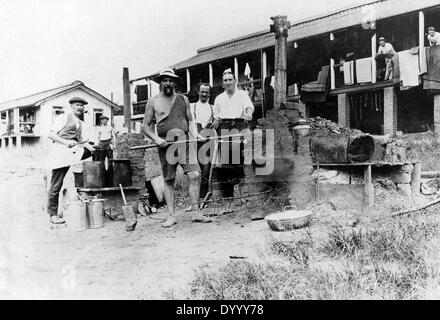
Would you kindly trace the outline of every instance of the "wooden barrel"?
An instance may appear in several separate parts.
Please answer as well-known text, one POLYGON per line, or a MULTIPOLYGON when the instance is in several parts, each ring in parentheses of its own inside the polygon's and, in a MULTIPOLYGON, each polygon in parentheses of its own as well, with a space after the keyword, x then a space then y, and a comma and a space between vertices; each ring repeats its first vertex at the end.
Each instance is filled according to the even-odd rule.
POLYGON ((348 136, 334 135, 330 135, 326 136, 313 136, 310 141, 310 150, 312 154, 312 158, 313 162, 318 163, 348 163, 349 161, 347 152, 350 140, 348 136))

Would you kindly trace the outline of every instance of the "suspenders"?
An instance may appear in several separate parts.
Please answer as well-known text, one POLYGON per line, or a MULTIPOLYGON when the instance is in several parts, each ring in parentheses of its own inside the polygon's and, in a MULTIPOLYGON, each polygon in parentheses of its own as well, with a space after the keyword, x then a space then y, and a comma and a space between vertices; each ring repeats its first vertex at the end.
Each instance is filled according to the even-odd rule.
MULTIPOLYGON (((199 102, 196 102, 194 106, 194 114, 197 119, 197 103, 199 102)), ((208 103, 210 107, 211 111, 211 113, 210 122, 213 118, 213 110, 212 105, 208 103)))

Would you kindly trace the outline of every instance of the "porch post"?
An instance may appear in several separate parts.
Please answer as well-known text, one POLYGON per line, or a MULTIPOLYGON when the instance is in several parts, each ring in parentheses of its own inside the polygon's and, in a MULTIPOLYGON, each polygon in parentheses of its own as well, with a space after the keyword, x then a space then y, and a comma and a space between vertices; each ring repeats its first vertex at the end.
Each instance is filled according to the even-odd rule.
POLYGON ((209 83, 212 88, 214 84, 213 79, 213 68, 212 63, 209 63, 209 83))
POLYGON ((377 35, 376 33, 372 36, 371 41, 371 65, 372 83, 376 83, 377 79, 377 68, 375 56, 376 56, 377 48, 377 35))
POLYGON ((237 81, 238 83, 238 75, 239 77, 238 68, 238 61, 237 57, 234 57, 234 74, 237 81))
POLYGON ((262 82, 263 80, 262 87, 264 91, 264 81, 267 76, 267 55, 266 51, 262 50, 262 74, 262 82))
POLYGON ((187 91, 188 93, 191 89, 191 84, 190 73, 189 69, 186 69, 186 75, 187 91))
POLYGON ((434 100, 433 112, 434 124, 434 130, 438 140, 440 141, 440 94, 437 94, 433 96, 434 100))
MULTIPOLYGON (((331 88, 332 90, 335 89, 335 69, 334 71, 335 60, 332 58, 330 58, 330 70, 331 84, 331 88)), ((334 34, 332 33, 330 33, 330 41, 334 41, 334 34)))
MULTIPOLYGON (((424 59, 425 61, 426 59, 426 54, 424 46, 425 38, 425 18, 424 13, 423 11, 419 11, 419 66, 423 66, 427 64, 426 63, 422 63, 424 59)), ((427 72, 427 70, 420 70, 420 74, 427 72)))
POLYGON ((20 133, 19 128, 19 108, 15 108, 13 109, 14 115, 14 133, 18 135, 20 133))

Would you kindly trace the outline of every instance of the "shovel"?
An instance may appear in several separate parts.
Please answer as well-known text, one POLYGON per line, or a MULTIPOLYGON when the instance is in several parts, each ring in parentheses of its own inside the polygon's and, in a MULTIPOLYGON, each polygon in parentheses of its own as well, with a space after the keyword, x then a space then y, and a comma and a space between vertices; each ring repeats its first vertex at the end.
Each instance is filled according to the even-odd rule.
POLYGON ((124 203, 124 206, 122 206, 122 210, 124 215, 126 228, 126 231, 134 231, 136 226, 137 222, 136 214, 134 213, 133 208, 131 205, 127 205, 127 204, 124 192, 121 184, 119 184, 124 203))

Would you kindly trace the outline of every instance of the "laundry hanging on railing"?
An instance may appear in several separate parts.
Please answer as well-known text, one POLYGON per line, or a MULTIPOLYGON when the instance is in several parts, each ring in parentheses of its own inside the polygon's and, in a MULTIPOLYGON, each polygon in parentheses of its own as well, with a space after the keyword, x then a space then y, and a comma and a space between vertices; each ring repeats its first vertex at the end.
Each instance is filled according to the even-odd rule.
POLYGON ((251 71, 250 67, 248 63, 247 62, 245 67, 244 74, 248 79, 250 79, 251 71))
POLYGON ((329 74, 330 66, 323 66, 321 70, 318 74, 318 79, 312 82, 304 84, 301 88, 301 100, 305 102, 325 102, 327 93, 329 88, 329 74))
POLYGON ((350 85, 354 84, 354 62, 352 61, 348 61, 350 62, 344 62, 343 66, 344 72, 344 84, 346 85, 350 85))
POLYGON ((411 87, 419 85, 419 60, 418 51, 415 47, 413 49, 402 51, 398 53, 399 61, 399 65, 400 79, 404 87, 411 87))
POLYGON ((137 102, 148 100, 148 85, 137 85, 135 88, 134 93, 136 94, 137 98, 137 102))
POLYGON ((302 86, 301 91, 306 92, 326 92, 328 88, 329 71, 330 67, 328 66, 323 66, 321 71, 318 74, 318 79, 315 81, 307 83, 302 86))
POLYGON ((427 48, 426 47, 427 69, 427 73, 422 76, 423 82, 423 89, 428 90, 440 90, 440 46, 435 46, 427 48))
POLYGON ((370 82, 372 81, 371 68, 371 59, 370 57, 362 59, 356 60, 356 75, 357 83, 365 83, 370 82))

